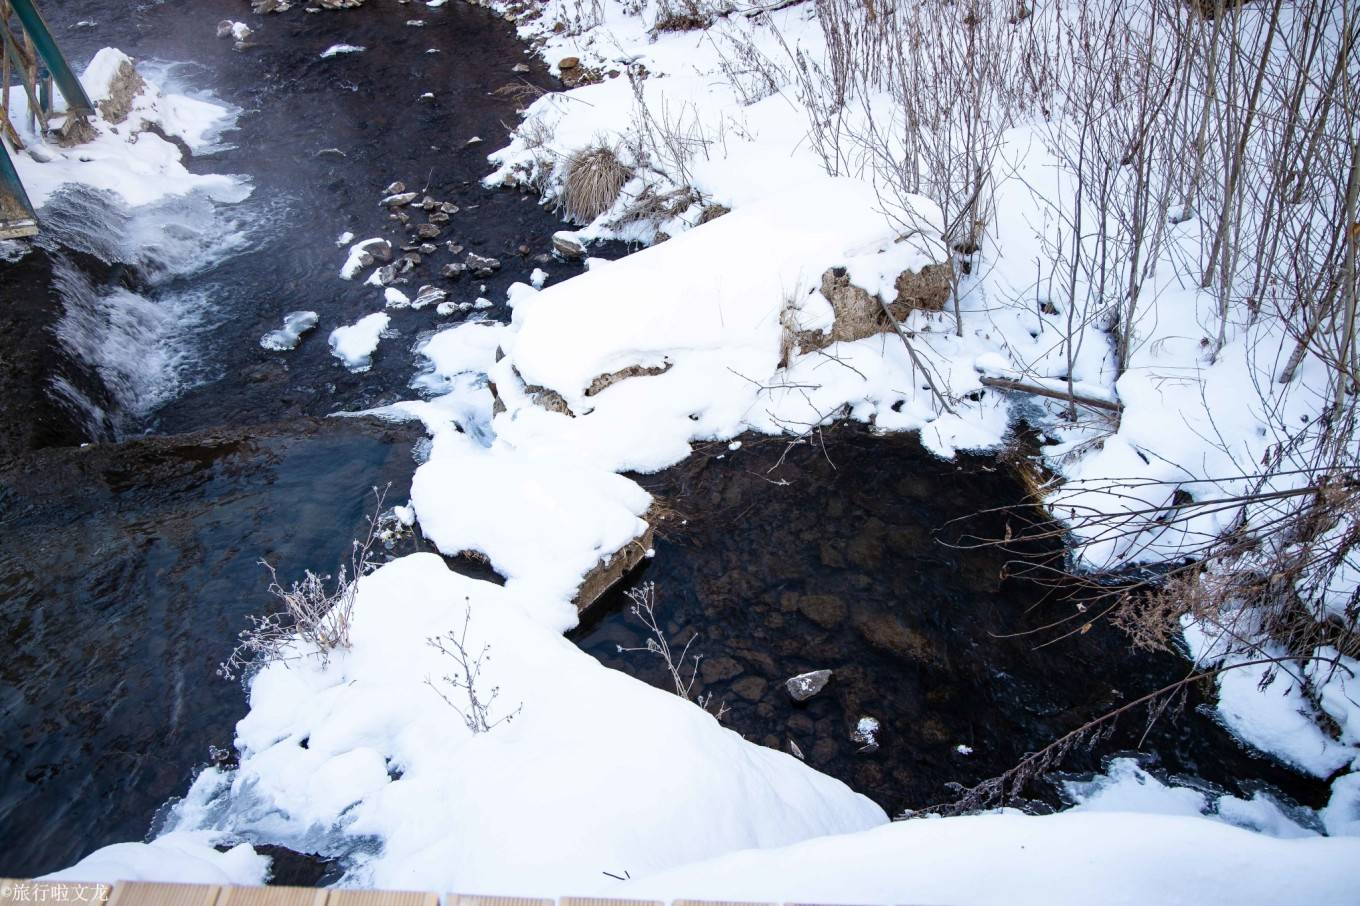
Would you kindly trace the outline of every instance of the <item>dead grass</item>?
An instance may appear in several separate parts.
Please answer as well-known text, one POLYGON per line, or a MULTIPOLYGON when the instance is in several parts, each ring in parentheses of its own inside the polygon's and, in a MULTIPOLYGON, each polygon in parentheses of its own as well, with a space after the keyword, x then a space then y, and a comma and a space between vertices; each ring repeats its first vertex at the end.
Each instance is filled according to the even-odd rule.
POLYGON ((597 144, 572 154, 565 166, 561 204, 570 220, 584 224, 590 223, 614 205, 625 183, 632 175, 630 169, 621 162, 615 149, 603 144, 597 144))

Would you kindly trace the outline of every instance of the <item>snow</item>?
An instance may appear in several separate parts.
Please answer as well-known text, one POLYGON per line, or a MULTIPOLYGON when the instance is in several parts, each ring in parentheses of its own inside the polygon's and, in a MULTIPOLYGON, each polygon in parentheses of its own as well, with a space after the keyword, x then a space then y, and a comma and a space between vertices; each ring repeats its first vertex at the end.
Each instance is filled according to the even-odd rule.
POLYGON ((342 55, 358 53, 362 52, 367 49, 363 46, 342 43, 333 45, 324 50, 319 56, 323 59, 327 59, 342 55))
MULTIPOLYGON (((365 267, 364 260, 364 254, 371 254, 376 247, 389 245, 388 241, 381 237, 373 237, 353 244, 349 248, 345 263, 341 266, 340 275, 342 279, 351 280, 365 267)), ((353 234, 347 234, 351 239, 353 234)))
POLYGON ((821 838, 784 848, 740 852, 610 888, 609 895, 643 899, 688 899, 782 903, 854 902, 864 904, 935 903, 1055 906, 1173 904, 1276 904, 1280 903, 1351 904, 1360 878, 1360 840, 1349 838, 1276 839, 1195 817, 1096 812, 1068 813, 1038 817, 1009 813, 945 819, 898 822, 858 834, 821 838))
MULTIPOLYGON (((199 191, 221 203, 239 202, 250 194, 250 188, 241 178, 214 174, 192 174, 184 167, 178 147, 144 128, 149 125, 158 126, 168 135, 182 139, 195 154, 206 153, 217 135, 232 124, 233 114, 229 108, 181 95, 167 94, 148 79, 145 88, 136 96, 126 121, 118 125, 109 124, 100 114, 90 121, 96 132, 92 140, 66 149, 27 130, 27 100, 23 93, 11 91, 10 120, 19 131, 28 151, 11 155, 32 204, 39 210, 64 183, 79 183, 114 193, 130 206, 143 206, 173 196, 199 191)), ((111 47, 96 52, 80 79, 95 106, 108 97, 110 80, 130 57, 111 47)))
POLYGON ((822 834, 861 831, 887 821, 880 808, 788 755, 748 743, 696 705, 605 668, 526 611, 517 591, 453 574, 434 554, 415 554, 387 564, 362 580, 352 615, 351 646, 322 665, 315 657, 267 666, 250 683, 250 713, 237 725, 238 771, 205 771, 174 811, 172 827, 261 832, 298 846, 356 847, 370 834, 385 841, 381 849, 363 848, 345 882, 390 889, 491 890, 550 896, 600 887, 602 867, 642 875, 743 847, 784 845, 822 834), (487 732, 475 735, 429 684, 456 668, 424 640, 465 627, 469 653, 487 650, 481 690, 498 689, 491 716, 519 715, 487 732))
POLYGON ((147 843, 126 843, 110 845, 96 851, 68 868, 44 876, 39 880, 113 883, 119 881, 155 881, 177 883, 255 885, 264 884, 270 859, 257 854, 249 844, 238 844, 221 853, 215 847, 220 835, 205 831, 167 833, 147 843))
POLYGON ((273 351, 286 351, 295 348, 298 344, 302 335, 316 326, 319 321, 319 313, 312 311, 294 311, 284 315, 282 328, 271 331, 261 337, 260 344, 263 348, 273 351))
POLYGON ((354 324, 337 328, 330 334, 329 341, 334 356, 339 359, 352 371, 360 372, 368 370, 371 365, 371 357, 378 345, 383 333, 389 325, 390 319, 386 313, 379 312, 365 316, 354 324))

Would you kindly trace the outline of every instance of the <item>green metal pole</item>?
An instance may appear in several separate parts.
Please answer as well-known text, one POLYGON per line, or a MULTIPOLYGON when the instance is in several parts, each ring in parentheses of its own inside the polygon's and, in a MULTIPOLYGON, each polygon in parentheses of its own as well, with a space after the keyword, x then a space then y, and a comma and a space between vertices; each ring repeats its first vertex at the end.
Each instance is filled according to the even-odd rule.
POLYGON ((37 234, 37 219, 32 206, 2 138, 0 138, 0 202, 6 201, 10 204, 0 204, 0 238, 13 238, 37 234), (21 210, 12 211, 13 205, 17 205, 21 210))
POLYGON ((13 9, 56 82, 57 86, 67 103, 69 114, 73 116, 88 116, 94 113, 93 106, 80 82, 61 53, 50 30, 33 0, 10 0, 13 9))

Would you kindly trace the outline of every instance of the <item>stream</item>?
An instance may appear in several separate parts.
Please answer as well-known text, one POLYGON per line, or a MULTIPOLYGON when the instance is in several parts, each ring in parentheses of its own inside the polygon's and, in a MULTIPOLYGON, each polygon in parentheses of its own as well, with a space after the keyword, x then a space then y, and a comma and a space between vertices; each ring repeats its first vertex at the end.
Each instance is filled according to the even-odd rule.
MULTIPOLYGON (((328 332, 377 309, 378 290, 339 279, 338 233, 404 239, 378 201, 394 179, 460 207, 406 289, 432 282, 458 301, 493 300, 486 317, 504 318, 505 288, 542 265, 554 283, 580 272, 580 265, 543 259, 560 220, 526 194, 482 189, 486 153, 503 145, 516 118, 512 87, 552 90, 554 82, 496 15, 457 1, 438 8, 376 0, 352 11, 252 16, 245 0, 126 4, 107 0, 45 0, 44 12, 77 70, 102 46, 119 46, 171 90, 212 98, 235 109, 235 125, 190 170, 241 175, 254 190, 245 202, 223 206, 195 195, 131 212, 109 196, 71 188, 41 211, 45 232, 30 254, 0 262, 0 383, 9 416, 0 448, 0 639, 0 874, 23 878, 66 866, 100 845, 145 837, 160 807, 185 789, 246 711, 243 688, 216 675, 249 616, 267 607, 265 558, 287 579, 337 566, 371 510, 370 488, 389 487, 389 502, 404 503, 423 438, 414 427, 323 416, 413 397, 413 345, 457 318, 399 308, 368 372, 347 372, 326 346, 328 332), (322 322, 291 353, 266 352, 257 341, 292 310, 317 310, 322 322), (486 280, 441 281, 449 240, 504 264, 486 280), (244 50, 214 36, 219 19, 246 19, 257 30, 244 50), (322 60, 320 52, 341 42, 368 50, 322 60)), ((703 448, 675 469, 637 479, 678 514, 631 585, 653 580, 667 632, 704 654, 696 689, 727 705, 724 723, 757 743, 801 751, 806 760, 897 812, 949 799, 947 782, 975 783, 1115 704, 1185 673, 1178 659, 1131 654, 1124 640, 1106 627, 1044 650, 1015 632, 1039 622, 1036 591, 1000 577, 1000 555, 941 546, 936 533, 953 519, 1024 496, 1019 483, 994 456, 936 460, 913 439, 846 427, 826 432, 826 446, 757 438, 703 448), (781 687, 789 675, 823 667, 835 671, 826 690, 801 705, 781 687), (849 731, 863 715, 883 724, 876 752, 850 740, 849 731)), ((1099 770, 1101 756, 1138 748, 1165 771, 1241 793, 1264 784, 1303 806, 1321 805, 1327 787, 1245 751, 1193 702, 1146 737, 1130 728, 1065 764, 1071 771, 1099 770)), ((646 643, 621 588, 603 600, 571 638, 604 663, 666 688, 670 679, 644 654, 619 651, 646 643)), ((1059 805, 1057 794, 1038 792, 1035 807, 1059 805)))

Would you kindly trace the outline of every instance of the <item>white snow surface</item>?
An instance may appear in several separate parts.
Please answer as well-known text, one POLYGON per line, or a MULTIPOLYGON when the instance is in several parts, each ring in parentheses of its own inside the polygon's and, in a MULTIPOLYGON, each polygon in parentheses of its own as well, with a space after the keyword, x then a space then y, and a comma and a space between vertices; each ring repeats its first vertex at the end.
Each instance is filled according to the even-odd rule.
POLYGON ((1113 906, 1236 904, 1308 903, 1317 906, 1352 904, 1360 877, 1360 840, 1349 838, 1276 839, 1200 818, 1122 813, 1067 813, 1038 817, 1012 813, 899 822, 861 833, 816 839, 785 848, 740 852, 618 886, 609 894, 640 899, 689 899, 784 903, 854 902, 864 904, 945 903, 955 906, 1084 906, 1091 903, 1113 906))
POLYGON ((329 341, 334 356, 342 361, 348 369, 355 371, 367 371, 371 366, 371 356, 375 351, 390 321, 390 317, 384 311, 365 316, 353 324, 337 328, 330 334, 329 341))
MULTIPOLYGON (((165 93, 149 79, 134 100, 126 121, 114 126, 98 114, 90 121, 96 133, 92 140, 66 149, 27 130, 26 99, 22 91, 11 91, 10 121, 19 129, 28 150, 11 155, 32 204, 39 209, 63 183, 80 183, 115 193, 130 206, 146 205, 168 197, 199 191, 220 202, 237 202, 250 195, 250 188, 241 178, 214 174, 192 174, 184 167, 178 147, 144 128, 155 124, 169 135, 182 139, 195 154, 207 153, 218 134, 232 123, 233 115, 229 108, 183 95, 165 93)), ((113 48, 103 48, 93 57, 80 79, 95 107, 109 95, 109 83, 124 62, 134 62, 125 54, 113 48)))
POLYGON ((353 613, 351 650, 336 653, 324 667, 314 657, 267 666, 250 684, 250 712, 236 728, 241 767, 233 773, 204 772, 176 811, 176 827, 270 830, 271 839, 303 841, 316 829, 329 829, 330 839, 376 835, 384 841, 381 852, 364 855, 348 880, 387 889, 490 890, 552 896, 601 887, 601 869, 626 870, 637 876, 742 848, 784 845, 818 835, 866 830, 887 820, 877 805, 788 755, 748 743, 695 705, 602 666, 533 616, 513 590, 453 574, 434 554, 415 554, 387 564, 362 580, 353 613), (464 629, 470 654, 486 649, 482 690, 499 689, 490 718, 515 717, 486 733, 474 734, 426 681, 439 685, 456 705, 467 701, 439 679, 456 668, 425 639, 464 629))
POLYGON ((237 844, 223 853, 214 848, 221 835, 206 831, 165 833, 148 843, 122 843, 103 847, 71 866, 44 876, 40 880, 114 883, 120 881, 154 881, 176 883, 253 885, 264 884, 270 859, 256 853, 249 844, 237 844))

